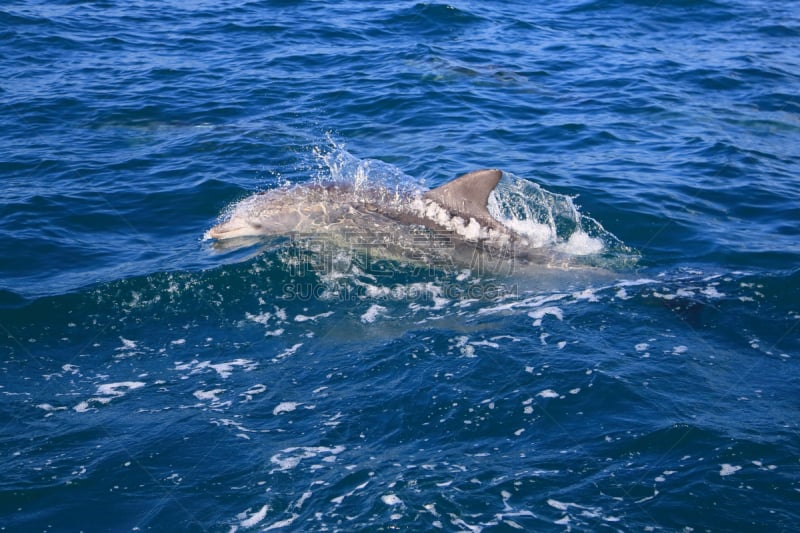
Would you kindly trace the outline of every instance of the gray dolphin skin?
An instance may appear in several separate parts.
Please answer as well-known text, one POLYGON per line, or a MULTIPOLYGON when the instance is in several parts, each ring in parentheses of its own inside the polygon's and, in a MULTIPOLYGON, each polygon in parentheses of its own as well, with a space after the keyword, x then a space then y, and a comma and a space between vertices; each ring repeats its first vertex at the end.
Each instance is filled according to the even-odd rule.
POLYGON ((239 204, 226 221, 210 229, 206 237, 219 240, 250 236, 286 235, 294 233, 341 231, 348 221, 354 223, 360 218, 373 218, 376 214, 396 223, 415 224, 429 228, 460 233, 465 239, 477 241, 502 235, 512 237, 511 232, 491 216, 487 208, 488 198, 502 177, 502 171, 495 169, 472 171, 420 196, 404 196, 387 189, 359 189, 353 186, 329 185, 296 186, 288 189, 277 189, 258 194, 239 204))
POLYGON ((215 240, 215 246, 225 249, 236 247, 236 239, 260 237, 285 237, 320 241, 347 249, 368 247, 373 257, 470 267, 489 258, 507 261, 521 259, 528 263, 555 265, 561 262, 552 254, 544 255, 541 250, 534 250, 526 237, 505 226, 490 214, 486 203, 504 174, 499 169, 484 169, 465 174, 437 188, 424 192, 401 192, 385 187, 358 186, 358 184, 304 185, 275 189, 256 194, 238 203, 225 221, 208 230, 205 237, 215 240))

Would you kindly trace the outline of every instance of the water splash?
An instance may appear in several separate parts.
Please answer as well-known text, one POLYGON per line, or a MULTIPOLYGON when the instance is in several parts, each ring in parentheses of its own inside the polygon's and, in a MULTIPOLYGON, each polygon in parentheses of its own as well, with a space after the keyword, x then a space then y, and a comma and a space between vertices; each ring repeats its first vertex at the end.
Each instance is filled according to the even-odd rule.
MULTIPOLYGON (((502 179, 489 198, 488 207, 490 214, 508 228, 527 238, 532 248, 549 248, 568 256, 585 257, 589 256, 635 260, 636 254, 596 220, 580 212, 574 201, 574 197, 551 192, 536 184, 504 170, 502 179)), ((416 196, 425 192, 420 181, 406 174, 393 165, 374 159, 361 159, 348 152, 344 144, 338 143, 329 136, 329 149, 315 148, 315 156, 318 161, 318 171, 314 179, 319 183, 330 182, 350 186, 357 196, 363 196, 369 190, 382 192, 382 200, 399 202, 403 197, 416 196)))
POLYGON ((314 148, 314 155, 317 161, 317 171, 314 177, 315 182, 322 184, 331 183, 351 186, 355 192, 363 192, 369 189, 379 189, 393 192, 397 195, 412 195, 421 193, 422 189, 418 181, 395 166, 377 159, 362 159, 355 156, 348 151, 343 143, 335 141, 332 137, 328 136, 329 147, 318 147, 314 148))
POLYGON ((580 212, 574 201, 574 197, 548 191, 537 184, 521 178, 510 172, 504 172, 503 178, 489 197, 488 208, 491 215, 506 226, 529 239, 531 246, 538 248, 548 247, 571 256, 584 256, 594 255, 634 257, 634 252, 594 219, 580 212))

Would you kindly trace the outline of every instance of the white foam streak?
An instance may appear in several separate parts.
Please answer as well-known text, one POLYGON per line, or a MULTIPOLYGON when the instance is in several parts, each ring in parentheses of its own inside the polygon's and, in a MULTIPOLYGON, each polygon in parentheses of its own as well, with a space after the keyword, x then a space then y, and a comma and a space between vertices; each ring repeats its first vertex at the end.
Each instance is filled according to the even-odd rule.
POLYGON ((269 505, 265 504, 262 508, 257 511, 247 518, 242 520, 239 525, 244 528, 250 528, 256 525, 265 519, 266 515, 270 509, 269 505))
POLYGON ((296 402, 282 402, 276 406, 273 410, 273 415, 278 415, 284 413, 292 412, 296 410, 300 403, 296 402))
POLYGON ((298 517, 298 514, 292 514, 289 518, 282 520, 276 522, 264 528, 262 531, 268 531, 282 528, 290 526, 298 517))
POLYGON ((361 315, 360 319, 362 323, 369 324, 374 323, 379 316, 387 311, 387 308, 381 305, 373 304, 366 312, 361 315))
POLYGON ((92 404, 104 405, 109 403, 114 399, 119 398, 126 395, 129 391, 138 389, 145 386, 147 383, 136 381, 126 381, 124 382, 110 383, 98 385, 96 394, 99 396, 90 398, 77 404, 73 409, 77 412, 85 412, 90 409, 92 404))
POLYGON ((298 466, 302 460, 317 457, 321 455, 327 455, 323 458, 323 462, 332 462, 341 453, 345 450, 344 446, 339 445, 332 447, 319 446, 315 447, 294 447, 288 448, 274 455, 270 458, 270 462, 278 466, 277 471, 283 471, 290 470, 298 466))
POLYGON ((548 315, 551 315, 555 317, 560 321, 563 320, 563 313, 561 309, 553 306, 544 307, 528 313, 528 316, 534 319, 533 325, 537 327, 541 326, 543 318, 548 315))

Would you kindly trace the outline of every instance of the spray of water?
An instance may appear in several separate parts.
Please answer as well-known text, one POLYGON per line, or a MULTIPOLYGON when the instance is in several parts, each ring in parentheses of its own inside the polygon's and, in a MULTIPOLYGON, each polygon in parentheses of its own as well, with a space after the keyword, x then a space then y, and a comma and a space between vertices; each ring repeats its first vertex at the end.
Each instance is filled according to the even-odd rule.
MULTIPOLYGON (((594 219, 581 213, 571 196, 551 192, 534 183, 505 171, 503 178, 489 198, 488 209, 491 215, 507 227, 526 238, 533 248, 549 248, 570 256, 632 256, 632 251, 594 219)), ((417 180, 390 164, 374 159, 360 159, 348 152, 344 146, 329 138, 330 150, 319 149, 315 153, 319 163, 317 181, 349 185, 356 195, 364 195, 368 191, 380 191, 383 201, 399 202, 404 198, 421 194, 422 189, 417 180)))

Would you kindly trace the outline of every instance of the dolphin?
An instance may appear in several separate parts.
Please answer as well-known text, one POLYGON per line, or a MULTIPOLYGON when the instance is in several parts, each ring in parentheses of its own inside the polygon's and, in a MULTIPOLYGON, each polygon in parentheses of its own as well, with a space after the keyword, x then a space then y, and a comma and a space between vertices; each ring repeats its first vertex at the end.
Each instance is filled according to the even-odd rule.
POLYGON ((507 271, 517 261, 561 268, 569 267, 569 258, 552 250, 545 251, 532 245, 527 237, 509 227, 491 215, 488 206, 490 194, 495 190, 503 175, 500 169, 481 169, 462 175, 436 188, 426 191, 403 192, 385 187, 372 187, 356 184, 299 185, 258 193, 238 203, 224 221, 207 231, 206 238, 214 240, 220 248, 235 247, 234 243, 237 238, 249 244, 248 238, 286 237, 323 242, 346 249, 368 249, 373 257, 407 260, 430 264, 474 268, 497 260, 507 271))
POLYGON ((471 172, 423 194, 421 198, 386 197, 392 192, 381 188, 371 190, 341 185, 327 185, 298 186, 288 189, 277 189, 258 194, 238 206, 224 222, 208 230, 207 237, 218 240, 240 237, 286 234, 320 229, 327 225, 335 224, 354 212, 377 213, 397 222, 418 224, 433 229, 453 229, 454 224, 481 224, 487 229, 507 233, 505 228, 490 215, 487 206, 489 196, 502 177, 502 172, 496 168, 471 172))

